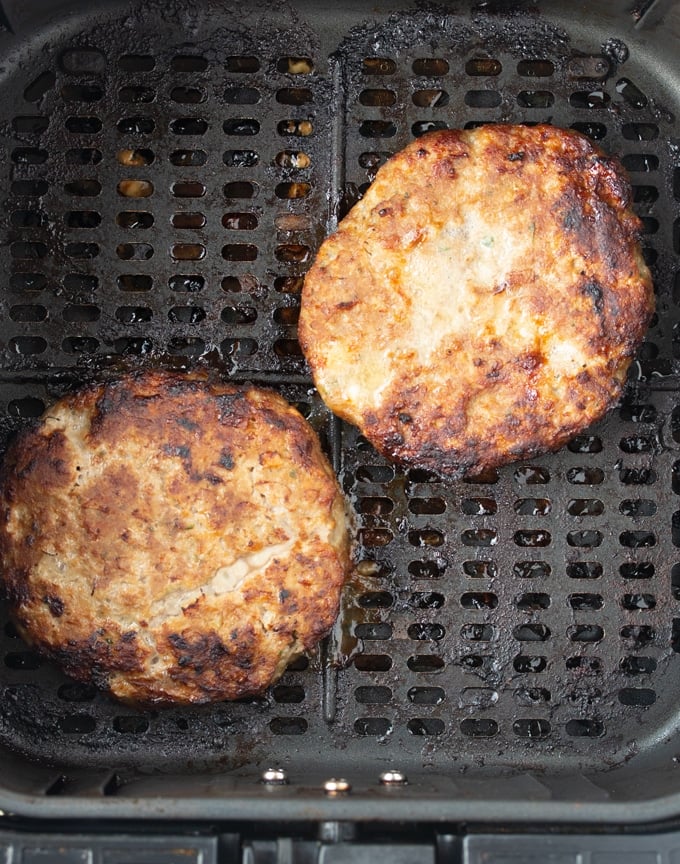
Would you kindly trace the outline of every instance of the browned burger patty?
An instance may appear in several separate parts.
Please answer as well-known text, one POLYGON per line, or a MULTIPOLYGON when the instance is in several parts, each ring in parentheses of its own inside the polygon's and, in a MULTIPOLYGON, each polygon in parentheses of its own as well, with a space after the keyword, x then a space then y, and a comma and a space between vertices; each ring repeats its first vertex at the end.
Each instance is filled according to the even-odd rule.
POLYGON ((371 187, 320 249, 303 287, 299 337, 321 396, 333 411, 357 426, 379 451, 392 459, 453 475, 470 474, 558 447, 601 416, 618 400, 631 358, 643 336, 653 310, 653 286, 639 246, 639 221, 631 209, 630 186, 619 163, 576 132, 545 126, 498 126, 433 132, 414 141, 380 168, 371 187))
POLYGON ((216 385, 172 374, 149 372, 88 388, 64 398, 46 412, 36 428, 19 435, 6 454, 0 491, 0 550, 4 581, 14 619, 25 639, 79 681, 92 681, 124 700, 143 703, 197 703, 234 698, 261 691, 281 674, 291 659, 314 646, 333 624, 349 565, 348 534, 344 502, 335 477, 310 426, 284 399, 269 391, 226 384, 216 385))

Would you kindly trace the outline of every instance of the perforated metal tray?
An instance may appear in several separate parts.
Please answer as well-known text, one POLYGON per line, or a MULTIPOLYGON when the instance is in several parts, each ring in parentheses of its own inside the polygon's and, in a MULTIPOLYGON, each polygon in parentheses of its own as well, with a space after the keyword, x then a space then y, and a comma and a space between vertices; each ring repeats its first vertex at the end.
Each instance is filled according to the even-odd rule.
POLYGON ((262 698, 198 709, 136 712, 67 679, 27 649, 6 622, 0 638, 0 807, 30 815, 301 819, 642 821, 680 814, 678 711, 680 631, 680 415, 677 406, 680 224, 680 95, 676 57, 680 28, 678 4, 657 2, 630 12, 612 1, 588 10, 566 4, 365 5, 181 3, 3 3, 0 129, 4 159, 0 307, 0 424, 5 437, 40 413, 49 402, 84 380, 137 365, 211 366, 229 377, 272 385, 301 407, 318 430, 360 519, 358 566, 335 631, 315 656, 296 663, 262 698), (383 461, 353 429, 331 417, 315 393, 295 337, 300 284, 320 242, 364 191, 384 158, 427 129, 497 122, 546 122, 579 129, 619 156, 631 174, 647 259, 654 271, 658 310, 618 410, 561 452, 463 483, 446 482, 416 469, 404 473, 383 461), (272 765, 286 769, 288 785, 263 785, 261 772, 272 765), (409 785, 379 783, 379 775, 390 767, 406 773, 409 785), (322 784, 331 776, 346 778, 352 790, 328 795, 322 784))

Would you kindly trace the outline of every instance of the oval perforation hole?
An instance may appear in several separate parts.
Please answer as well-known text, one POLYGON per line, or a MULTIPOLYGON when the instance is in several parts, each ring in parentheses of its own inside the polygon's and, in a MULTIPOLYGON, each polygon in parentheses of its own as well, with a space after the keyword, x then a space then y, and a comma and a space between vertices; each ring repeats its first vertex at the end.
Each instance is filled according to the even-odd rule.
POLYGON ((482 559, 475 559, 477 560, 463 562, 463 571, 466 576, 473 578, 483 578, 492 579, 496 577, 498 573, 497 566, 494 561, 482 559))
POLYGON ((275 735, 302 735, 307 731, 308 725, 307 720, 301 717, 275 717, 270 721, 269 726, 271 732, 275 735))
POLYGON ((12 123, 12 128, 15 133, 22 136, 39 136, 46 131, 49 125, 49 117, 38 115, 26 115, 13 118, 12 123))
POLYGON ((91 179, 80 179, 69 182, 64 185, 64 191, 68 194, 78 197, 94 197, 99 195, 102 188, 98 180, 91 179))
POLYGON ((196 358, 200 356, 204 353, 206 346, 203 339, 191 337, 172 337, 167 344, 167 350, 170 355, 191 358, 196 358))
POLYGON ((495 546, 498 541, 498 532, 492 529, 481 528, 479 529, 469 529, 461 533, 461 540, 463 545, 471 547, 488 547, 495 546))
POLYGON ((145 198, 151 196, 154 190, 153 184, 149 181, 136 179, 123 179, 117 185, 117 189, 119 196, 131 198, 145 198))
POLYGON ((362 71, 364 75, 390 75, 395 73, 397 68, 396 63, 393 59, 384 57, 368 57, 363 59, 362 64, 362 71))
POLYGON ((388 608, 392 605, 394 598, 388 591, 373 591, 362 594, 358 597, 358 604, 361 608, 372 609, 381 609, 388 608))
POLYGON ((359 134, 366 138, 390 138, 395 136, 397 131, 396 125, 393 121, 387 120, 365 120, 360 123, 359 130, 359 134))
POLYGON ((364 717, 355 719, 354 730, 357 734, 364 736, 383 736, 388 734, 392 729, 392 725, 390 720, 386 718, 368 717, 364 717))
POLYGON ((551 91, 545 90, 525 90, 519 92, 517 96, 517 102, 520 107, 534 109, 543 109, 551 107, 554 103, 555 99, 554 95, 551 91))
POLYGON ((11 160, 17 164, 29 165, 38 164, 43 164, 47 161, 48 155, 48 151, 40 148, 30 147, 20 147, 13 150, 11 154, 11 160))
POLYGON ((9 348, 13 353, 25 355, 40 354, 47 350, 47 341, 40 336, 17 336, 9 340, 9 348))
POLYGON ((98 227, 101 222, 101 215, 95 211, 69 211, 64 214, 64 222, 69 228, 88 229, 92 229, 98 227))
POLYGON ((154 255, 154 248, 150 244, 144 243, 120 243, 116 248, 116 255, 122 260, 149 260, 154 255))
POLYGON ((482 718, 478 719, 472 718, 468 718, 460 722, 460 729, 463 734, 469 737, 478 738, 486 738, 493 737, 499 732, 498 722, 492 719, 482 718))
POLYGON ((487 497, 472 497, 470 498, 464 498, 461 502, 461 510, 465 515, 480 516, 494 515, 497 511, 497 503, 493 498, 487 497))
POLYGON ((126 292, 145 292, 150 291, 153 285, 153 281, 151 276, 144 274, 124 274, 117 277, 117 285, 120 290, 126 292))
POLYGON ((98 351, 99 345, 99 341, 93 337, 67 337, 62 342, 62 350, 66 353, 76 355, 89 355, 94 354, 98 351))
MULTIPOLYGON (((27 396, 18 399, 10 400, 7 406, 7 413, 9 417, 28 418, 37 418, 41 416, 45 409, 45 403, 40 399, 31 396, 27 396)), ((18 638, 18 632, 14 635, 18 638)))
POLYGON ((278 685, 271 690, 275 702, 281 704, 299 704, 305 700, 305 692, 304 687, 297 685, 278 685))
POLYGON ((131 104, 147 104, 154 101, 156 94, 155 89, 147 86, 126 86, 119 89, 118 95, 121 102, 131 104))
POLYGON ((147 72, 155 69, 155 59, 151 55, 127 54, 119 58, 118 64, 121 70, 129 72, 147 72))
POLYGON ((515 469, 513 476, 516 482, 521 485, 541 485, 550 482, 550 475, 547 469, 534 466, 522 466, 515 469))
POLYGON ((259 158, 259 154, 253 150, 227 150, 223 155, 223 162, 228 167, 252 167, 258 164, 259 158))
POLYGON ((116 320, 126 324, 147 324, 153 317, 153 311, 147 306, 119 306, 116 310, 116 320))
POLYGON ((168 312, 168 318, 172 323, 179 324, 185 324, 192 325, 200 323, 206 319, 206 312, 202 307, 192 306, 174 306, 168 312))
POLYGON ((623 673, 629 676, 633 676, 651 674, 657 669, 657 662, 655 658, 643 656, 628 656, 621 659, 620 666, 623 673))
POLYGON ((600 720, 589 718, 576 718, 568 721, 565 726, 566 734, 572 737, 582 737, 593 738, 602 737, 605 733, 605 728, 604 723, 600 720))
POLYGON ((204 214, 199 212, 181 212, 172 214, 171 223, 174 228, 185 230, 191 229, 196 230, 203 228, 206 223, 206 218, 204 214))
POLYGON ((517 546, 525 548, 542 548, 550 545, 552 540, 550 532, 543 530, 530 530, 524 529, 516 532, 513 536, 513 541, 517 546))
POLYGON ((46 227, 47 223, 47 214, 42 211, 36 210, 16 210, 12 212, 10 221, 13 227, 22 228, 35 228, 46 227))
POLYGON ((139 735, 148 731, 150 724, 148 718, 140 715, 119 715, 114 718, 113 723, 114 730, 122 734, 128 734, 139 735))
POLYGON ((567 633, 569 639, 574 642, 596 643, 600 641, 604 638, 604 629, 598 625, 592 624, 580 624, 574 625, 568 628, 567 633))
POLYGON ((584 530, 582 531, 569 532, 567 535, 567 541, 570 546, 580 548, 594 548, 600 546, 604 538, 602 532, 595 530, 584 530))
POLYGON ((131 167, 142 167, 150 165, 154 162, 155 157, 153 151, 148 148, 124 148, 117 151, 116 158, 119 164, 131 167))
MULTIPOLYGON (((122 118, 117 125, 118 131, 126 135, 147 135, 152 133, 155 128, 155 122, 152 117, 136 115, 122 118)), ((99 131, 98 129, 92 131, 99 131)))
POLYGON ((599 579, 603 573, 603 567, 599 562, 587 561, 569 563, 566 568, 567 576, 573 579, 599 579))
POLYGON ((92 322, 99 320, 101 316, 101 310, 97 306, 90 304, 69 304, 64 309, 62 315, 64 320, 69 323, 92 322))
POLYGON ((411 687, 407 693, 408 700, 413 704, 422 705, 439 705, 445 700, 445 691, 439 687, 411 687))
POLYGON ((542 672, 548 667, 547 658, 543 656, 518 655, 513 661, 513 667, 515 671, 521 674, 537 674, 542 672))
POLYGON ((193 167, 205 165, 207 161, 207 155, 206 151, 198 149, 179 149, 173 151, 170 155, 170 161, 172 165, 180 167, 193 167))
MULTIPOLYGON (((146 211, 120 211, 116 217, 116 224, 120 227, 126 229, 149 229, 154 223, 154 218, 152 214, 146 211)), ((92 226, 78 226, 81 227, 94 227, 92 226)))
MULTIPOLYGON (((181 117, 170 122, 170 131, 177 135, 203 135, 207 131, 209 124, 205 119, 197 117, 181 117)), ((228 133, 231 134, 256 134, 254 133, 247 133, 228 133)), ((227 121, 235 124, 239 121, 227 121)))
POLYGON ((172 245, 171 250, 171 257, 176 261, 194 261, 203 259, 206 254, 206 247, 198 243, 177 243, 172 245))
POLYGON ((443 545, 445 539, 443 534, 439 531, 427 528, 428 529, 412 530, 408 532, 408 540, 410 544, 415 547, 437 547, 443 545))
POLYGON ((502 64, 497 59, 484 57, 470 58, 465 65, 465 71, 467 75, 475 77, 494 77, 499 75, 502 70, 502 64))
POLYGON ((422 655, 413 655, 407 659, 407 666, 410 671, 417 673, 431 674, 439 672, 445 668, 445 662, 443 658, 432 654, 426 654, 422 655))
POLYGON ((592 516, 601 515, 604 511, 604 505, 602 501, 598 499, 570 499, 567 505, 567 511, 569 515, 580 517, 585 516, 592 516))
POLYGON ((223 130, 226 135, 233 136, 254 136, 258 134, 260 130, 260 122, 254 118, 231 118, 223 122, 223 130))
POLYGON ((610 102, 611 98, 608 93, 601 89, 578 91, 570 94, 569 103, 572 107, 579 109, 598 110, 605 109, 610 102))
POLYGON ((650 593, 638 592, 640 593, 628 593, 623 595, 621 603, 624 609, 635 611, 653 610, 656 606, 656 597, 650 593))
POLYGON ((389 671, 392 666, 392 659, 389 655, 383 654, 359 654, 354 659, 354 665, 357 670, 365 672, 382 672, 389 671))
POLYGON ((172 88, 170 92, 170 97, 172 101, 182 104, 199 104, 206 100, 206 93, 203 88, 192 86, 181 85, 172 88))
POLYGON ((198 198, 203 197, 206 193, 206 188, 204 184, 198 181, 180 181, 172 184, 171 190, 174 197, 179 198, 198 198))
POLYGON ((407 728, 410 734, 418 736, 437 736, 442 734, 445 729, 445 724, 441 719, 435 718, 413 718, 407 722, 407 728))
POLYGON ((312 103, 314 100, 312 91, 308 88, 297 87, 282 88, 277 91, 276 96, 276 101, 281 104, 286 105, 299 106, 312 103))
POLYGON ((368 641, 382 641, 390 639, 392 635, 392 625, 386 622, 374 622, 370 623, 361 623, 356 625, 355 630, 355 635, 359 638, 368 641))
POLYGON ((656 633, 653 627, 649 625, 625 625, 620 632, 621 639, 626 642, 629 650, 641 650, 653 643, 656 637, 656 633))
POLYGON ((446 632, 444 627, 441 624, 424 622, 426 623, 415 623, 409 626, 407 632, 408 637, 415 641, 439 641, 444 637, 446 632))
POLYGON ((314 69, 314 64, 312 58, 305 56, 285 56, 278 59, 276 66, 277 71, 281 73, 295 75, 304 75, 311 74, 314 69))
POLYGON ((415 91, 412 96, 412 102, 417 106, 423 108, 439 108, 447 106, 450 100, 448 92, 442 89, 426 89, 415 91))
POLYGON ((447 74, 449 70, 449 63, 443 58, 416 58, 412 64, 412 70, 414 75, 428 77, 438 77, 447 74))
POLYGON ((498 598, 496 594, 491 592, 464 592, 460 598, 460 605, 466 609, 475 609, 479 610, 486 609, 495 609, 498 605, 498 598))
POLYGON ((547 562, 539 561, 520 561, 513 564, 513 575, 518 578, 544 578, 550 575, 551 571, 551 567, 547 562))
POLYGON ((549 721, 541 718, 522 718, 517 720, 513 724, 513 731, 516 736, 521 738, 536 739, 546 738, 550 734, 551 728, 549 721))
POLYGON ((569 595, 568 600, 569 606, 576 611, 592 611, 602 609, 604 602, 602 595, 593 593, 574 593, 569 595))
POLYGON ((392 698, 392 692, 389 687, 379 686, 360 686, 354 689, 354 696, 356 701, 362 704, 387 704, 392 698))
POLYGON ((87 734, 95 731, 97 726, 97 722, 95 718, 86 714, 70 714, 59 718, 58 723, 60 730, 67 734, 87 734))
POLYGON ((491 642, 495 637, 495 632, 492 625, 475 622, 470 622, 462 626, 460 632, 461 638, 467 641, 476 642, 491 642))
POLYGON ((525 611, 532 611, 543 610, 549 608, 551 604, 551 599, 549 594, 540 592, 526 592, 518 597, 515 602, 518 609, 525 611))
POLYGON ((98 278, 94 276, 81 273, 68 273, 63 278, 63 286, 68 291, 88 293, 95 291, 98 286, 98 278))
POLYGON ((433 561, 411 561, 408 566, 408 571, 413 578, 418 579, 439 579, 443 574, 443 569, 440 565, 433 561))
POLYGON ((359 97, 360 104, 369 107, 388 107, 395 104, 397 97, 395 91, 388 89, 365 89, 360 92, 359 97))
POLYGON ((517 641, 526 642, 542 642, 548 640, 551 635, 550 630, 546 625, 539 623, 526 623, 516 626, 513 630, 513 636, 517 641))
POLYGON ((619 701, 622 705, 636 707, 648 707, 654 704, 656 700, 656 694, 654 690, 647 688, 622 688, 618 695, 619 701))

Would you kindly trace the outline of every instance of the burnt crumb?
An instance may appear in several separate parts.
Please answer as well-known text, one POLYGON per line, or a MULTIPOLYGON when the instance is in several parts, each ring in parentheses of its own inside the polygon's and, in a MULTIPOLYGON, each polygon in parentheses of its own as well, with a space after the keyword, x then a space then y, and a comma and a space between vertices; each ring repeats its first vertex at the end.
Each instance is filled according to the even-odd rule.
POLYGON ((190 448, 184 445, 177 445, 165 444, 162 449, 164 453, 169 456, 175 456, 184 459, 189 459, 191 454, 190 448))
POLYGON ((418 158, 425 158, 428 154, 428 150, 422 147, 417 149, 416 154, 418 158))
POLYGON ((582 225, 583 220, 581 212, 579 210, 572 208, 565 213, 563 220, 563 227, 567 230, 578 230, 582 225))
POLYGON ((223 483, 222 478, 215 474, 208 473, 203 476, 205 480, 212 485, 218 485, 223 483))
POLYGON ((408 424, 413 422, 413 418, 410 414, 403 412, 399 412, 398 417, 399 421, 404 424, 408 424))
POLYGON ((200 427, 198 424, 185 417, 179 417, 177 421, 178 425, 188 431, 193 432, 198 431, 200 427))
POLYGON ((234 461, 233 456, 231 452, 225 449, 226 450, 222 450, 219 460, 219 465, 226 470, 233 470, 234 466, 234 461))
MULTIPOLYGON (((357 305, 359 301, 355 299, 350 301, 343 301, 337 304, 336 307, 339 310, 347 310, 351 309, 357 305)), ((380 215, 384 215, 382 212, 380 215)))
POLYGON ((512 162, 523 161, 525 157, 525 151, 515 151, 517 152, 512 152, 508 154, 507 159, 512 162))
POLYGON ((283 588, 279 590, 279 602, 282 603, 290 596, 290 591, 284 588, 283 588))
POLYGON ((391 209, 387 207, 382 207, 378 210, 378 214, 380 217, 384 217, 391 214, 391 209))
POLYGON ((598 314, 601 314, 603 310, 603 293, 602 288, 598 282, 594 280, 589 280, 582 286, 581 290, 583 294, 591 299, 595 309, 598 314))
POLYGON ((43 597, 43 601, 48 607, 51 614, 55 617, 60 617, 63 615, 65 608, 64 604, 61 598, 55 595, 47 595, 43 597))
POLYGON ((122 643, 128 643, 133 642, 136 638, 136 631, 130 630, 122 634, 120 638, 122 643))

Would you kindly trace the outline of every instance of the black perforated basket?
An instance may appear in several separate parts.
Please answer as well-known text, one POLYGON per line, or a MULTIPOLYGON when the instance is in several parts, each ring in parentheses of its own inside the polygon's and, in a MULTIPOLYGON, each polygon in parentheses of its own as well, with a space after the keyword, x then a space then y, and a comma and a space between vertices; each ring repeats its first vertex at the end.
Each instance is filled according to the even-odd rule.
POLYGON ((680 815, 680 710, 680 414, 677 407, 680 225, 679 6, 671 2, 646 3, 630 12, 620 3, 429 4, 273 3, 2 2, 0 133, 4 154, 0 307, 0 423, 4 440, 66 391, 85 381, 146 364, 175 367, 210 366, 229 378, 272 386, 298 405, 317 429, 359 518, 358 565, 333 634, 260 698, 193 709, 134 711, 66 678, 31 652, 3 619, 0 641, 0 807, 23 815, 187 818, 639 822, 680 815), (355 430, 332 417, 317 396, 295 337, 301 283, 319 244, 366 189, 383 160, 425 130, 500 122, 550 123, 578 129, 621 158, 630 174, 657 291, 657 312, 618 409, 559 453, 459 483, 385 463, 355 430))

